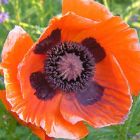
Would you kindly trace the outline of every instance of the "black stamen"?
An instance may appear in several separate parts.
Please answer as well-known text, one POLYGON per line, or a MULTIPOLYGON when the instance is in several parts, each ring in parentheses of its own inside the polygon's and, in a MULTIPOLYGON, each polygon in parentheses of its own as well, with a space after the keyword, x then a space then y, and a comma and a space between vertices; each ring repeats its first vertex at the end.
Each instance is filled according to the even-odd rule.
POLYGON ((88 37, 90 38, 87 38, 82 41, 82 45, 86 46, 90 51, 93 55, 94 59, 95 57, 95 62, 97 63, 104 59, 106 55, 104 48, 102 47, 101 46, 94 38, 88 37))
POLYGON ((52 31, 51 35, 46 38, 40 42, 35 46, 34 53, 37 54, 45 54, 48 50, 54 46, 59 42, 60 42, 61 38, 61 30, 60 29, 56 29, 52 31))

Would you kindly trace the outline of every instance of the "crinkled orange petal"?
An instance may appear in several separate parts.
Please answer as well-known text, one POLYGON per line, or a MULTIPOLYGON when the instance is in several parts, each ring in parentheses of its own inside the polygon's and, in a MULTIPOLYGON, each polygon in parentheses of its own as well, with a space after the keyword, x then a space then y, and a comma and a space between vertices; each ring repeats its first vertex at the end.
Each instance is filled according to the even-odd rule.
POLYGON ((139 42, 138 36, 136 30, 129 27, 129 25, 124 22, 120 17, 114 17, 101 23, 95 25, 93 36, 95 36, 98 41, 100 41, 101 45, 107 49, 114 53, 119 49, 123 50, 127 49, 132 50, 140 50, 139 47, 140 47, 139 42))
MULTIPOLYGON (((2 52, 2 60, 1 67, 3 70, 3 72, 8 72, 8 71, 12 70, 11 74, 12 72, 13 77, 17 77, 17 67, 19 63, 22 59, 25 54, 31 47, 33 43, 32 39, 31 38, 21 27, 17 26, 15 26, 15 28, 9 33, 4 45, 2 52)), ((20 86, 17 80, 17 79, 13 78, 11 82, 15 83, 16 84, 17 82, 16 89, 20 90, 20 86)), ((15 90, 13 95, 11 94, 13 97, 16 93, 16 95, 19 93, 15 92, 18 90, 15 90)), ((6 91, 6 97, 10 96, 6 91)), ((6 73, 3 74, 7 76, 9 75, 6 73)), ((5 84, 7 84, 6 82, 5 80, 5 84)), ((9 103, 11 103, 10 101, 9 103)))
POLYGON ((58 116, 55 118, 56 120, 53 124, 52 129, 54 129, 50 135, 52 135, 56 137, 57 138, 62 137, 68 139, 81 139, 87 135, 88 133, 88 131, 86 127, 83 123, 84 122, 79 122, 75 124, 72 124, 67 121, 65 121, 60 113, 56 115, 58 116), (68 132, 64 129, 67 128, 68 132), (63 126, 61 125, 59 124, 63 124, 63 126))
MULTIPOLYGON (((5 43, 4 46, 2 53, 2 60, 1 67, 3 67, 4 71, 8 72, 10 70, 12 71, 12 75, 15 77, 17 76, 17 66, 19 62, 20 62, 24 55, 28 50, 32 46, 33 42, 29 35, 20 27, 18 26, 16 26, 9 34, 5 43)), ((14 97, 14 95, 16 99, 15 93, 17 96, 18 92, 20 94, 19 89, 20 87, 18 82, 17 79, 14 78, 9 84, 10 85, 12 84, 10 83, 15 83, 15 88, 13 92, 15 94, 11 95, 7 93, 9 92, 1 91, 0 92, 0 98, 6 107, 18 121, 20 123, 23 125, 30 127, 35 134, 37 135, 43 140, 43 136, 45 139, 45 133, 39 128, 31 124, 27 124, 20 120, 16 113, 12 112, 11 111, 11 102, 7 100, 6 95, 7 97, 13 95, 12 96, 14 97)), ((5 73, 5 75, 6 75, 8 76, 9 75, 5 73)), ((6 83, 6 80, 5 81, 6 83)))
POLYGON ((75 37, 78 33, 83 31, 84 30, 91 28, 96 22, 92 21, 94 20, 84 18, 84 17, 79 16, 72 12, 70 12, 65 15, 59 18, 53 18, 50 23, 51 28, 49 27, 46 28, 46 29, 39 40, 40 41, 41 41, 47 37, 49 33, 50 34, 52 30, 53 29, 60 28, 61 30, 62 35, 61 38, 62 41, 72 41, 73 37, 74 39, 75 37))
POLYGON ((99 3, 93 0, 62 0, 62 13, 63 15, 67 13, 68 12, 73 12, 80 16, 91 19, 95 21, 99 21, 99 22, 107 19, 111 17, 112 17, 112 15, 106 7, 99 3))
POLYGON ((94 27, 85 31, 82 32, 84 33, 79 33, 74 40, 79 42, 83 40, 88 37, 92 37, 96 39, 99 44, 106 50, 110 52, 115 56, 119 63, 130 85, 132 94, 137 95, 140 90, 140 73, 140 65, 139 61, 140 55, 140 46, 138 36, 135 30, 131 28, 125 23, 124 23, 120 17, 114 17, 101 23, 94 24, 94 27), (128 67, 129 65, 129 69, 128 67))
POLYGON ((31 38, 21 27, 17 26, 15 26, 14 30, 11 31, 8 36, 3 48, 2 53, 2 64, 0 64, 4 67, 10 67, 8 66, 15 68, 17 65, 22 59, 25 54, 33 44, 33 42, 31 38))
POLYGON ((46 58, 46 56, 44 55, 37 55, 33 52, 34 48, 31 48, 26 55, 23 60, 18 67, 18 78, 20 79, 19 83, 20 82, 23 98, 26 98, 32 94, 34 95, 35 91, 31 86, 30 81, 30 76, 33 72, 42 71, 44 67, 44 62, 46 58), (24 88, 25 87, 27 88, 24 88))
POLYGON ((129 27, 121 18, 116 16, 100 23, 95 23, 92 27, 87 29, 88 30, 83 31, 83 33, 80 32, 73 40, 76 41, 80 42, 82 40, 86 38, 91 37, 95 38, 100 44, 101 46, 110 51, 113 53, 117 51, 118 50, 139 50, 140 47, 139 42, 138 36, 136 30, 129 27))
POLYGON ((130 87, 132 95, 136 95, 137 96, 140 92, 140 51, 133 51, 129 50, 125 50, 123 51, 125 55, 122 54, 122 51, 117 51, 115 54, 118 61, 122 69, 123 70, 126 77, 127 78, 130 85, 130 87))
POLYGON ((79 121, 84 120, 93 126, 93 127, 98 128, 105 126, 123 123, 126 119, 130 110, 131 105, 132 101, 128 84, 127 80, 124 75, 117 61, 114 56, 110 55, 109 55, 99 63, 96 66, 96 70, 95 75, 93 79, 95 81, 100 85, 105 88, 103 92, 103 94, 102 99, 91 105, 84 105, 80 103, 74 95, 70 97, 68 97, 69 95, 64 96, 62 100, 60 109, 62 114, 66 120, 67 120, 74 124, 78 122, 79 121))

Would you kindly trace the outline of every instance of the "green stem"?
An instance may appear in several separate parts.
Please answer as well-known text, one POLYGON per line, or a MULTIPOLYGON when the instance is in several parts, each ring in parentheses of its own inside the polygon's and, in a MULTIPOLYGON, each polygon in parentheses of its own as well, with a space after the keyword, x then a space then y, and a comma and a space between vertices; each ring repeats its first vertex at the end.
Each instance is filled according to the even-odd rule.
MULTIPOLYGON (((42 32, 43 30, 44 29, 38 26, 36 26, 23 22, 19 22, 18 25, 23 26, 21 27, 28 28, 33 30, 37 30, 37 34, 41 34, 41 30, 42 32)), ((13 20, 10 19, 8 22, 13 24, 17 24, 17 21, 13 20)))
MULTIPOLYGON (((127 122, 125 127, 125 131, 126 135, 128 135, 130 127, 131 127, 131 122, 133 121, 134 115, 136 111, 136 109, 138 106, 140 102, 140 95, 133 104, 133 106, 131 110, 131 115, 130 113, 129 118, 127 122)), ((129 138, 125 139, 127 140, 129 138)))
POLYGON ((109 9, 111 9, 109 7, 108 0, 103 0, 104 5, 109 9))
POLYGON ((19 0, 16 0, 15 3, 16 16, 17 23, 20 23, 20 11, 19 4, 19 0))
POLYGON ((117 128, 119 129, 116 130, 118 134, 118 140, 130 140, 130 138, 128 136, 130 129, 132 121, 133 121, 134 115, 136 112, 136 110, 140 102, 140 95, 135 101, 133 104, 133 106, 130 112, 132 113, 129 114, 129 118, 126 122, 125 125, 118 127, 117 128))

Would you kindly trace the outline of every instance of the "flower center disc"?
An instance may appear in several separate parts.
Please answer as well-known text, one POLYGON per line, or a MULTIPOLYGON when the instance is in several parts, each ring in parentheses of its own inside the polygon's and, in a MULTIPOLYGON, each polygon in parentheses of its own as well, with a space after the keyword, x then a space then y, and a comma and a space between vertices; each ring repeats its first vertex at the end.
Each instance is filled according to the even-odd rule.
POLYGON ((89 52, 87 48, 78 43, 72 42, 65 42, 63 43, 59 43, 48 52, 48 56, 45 62, 45 66, 46 80, 49 81, 50 85, 54 88, 57 89, 57 88, 62 90, 66 92, 73 92, 78 91, 84 89, 90 80, 93 76, 94 72, 95 62, 93 58, 91 53, 89 52))
POLYGON ((64 77, 63 78, 63 79, 67 79, 69 81, 73 79, 76 80, 77 77, 81 75, 82 71, 83 70, 84 70, 82 63, 83 65, 83 63, 80 59, 80 57, 75 55, 74 53, 66 53, 65 55, 61 57, 61 60, 57 63, 58 65, 58 71, 60 72, 60 76, 64 77))

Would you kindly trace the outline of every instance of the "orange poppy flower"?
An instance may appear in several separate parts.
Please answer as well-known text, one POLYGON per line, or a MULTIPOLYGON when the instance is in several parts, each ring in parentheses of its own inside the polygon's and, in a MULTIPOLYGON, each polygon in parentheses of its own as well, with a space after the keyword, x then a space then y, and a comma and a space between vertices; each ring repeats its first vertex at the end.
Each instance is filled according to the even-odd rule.
POLYGON ((105 126, 119 124, 123 123, 127 118, 132 102, 131 93, 137 95, 140 88, 140 82, 139 78, 140 66, 139 60, 140 55, 140 51, 138 39, 136 31, 123 22, 121 18, 113 15, 102 5, 92 0, 63 0, 62 5, 62 16, 53 18, 50 23, 36 43, 33 43, 30 37, 22 28, 17 26, 9 33, 2 52, 2 61, 1 66, 3 70, 6 89, 6 99, 11 106, 11 110, 17 114, 20 119, 44 130, 48 136, 58 138, 79 139, 87 135, 88 131, 83 121, 85 121, 94 127, 99 128, 105 126))

